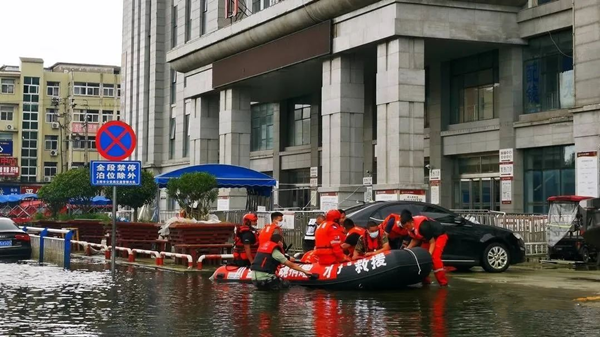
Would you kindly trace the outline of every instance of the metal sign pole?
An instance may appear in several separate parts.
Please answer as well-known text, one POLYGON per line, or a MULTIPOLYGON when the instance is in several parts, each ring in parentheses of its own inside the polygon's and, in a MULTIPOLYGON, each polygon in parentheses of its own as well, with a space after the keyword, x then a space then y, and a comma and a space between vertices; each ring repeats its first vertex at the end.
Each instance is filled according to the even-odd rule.
POLYGON ((111 272, 114 280, 116 276, 115 270, 116 252, 116 220, 117 198, 117 190, 116 186, 113 186, 112 209, 112 233, 111 242, 112 240, 111 247, 111 272))

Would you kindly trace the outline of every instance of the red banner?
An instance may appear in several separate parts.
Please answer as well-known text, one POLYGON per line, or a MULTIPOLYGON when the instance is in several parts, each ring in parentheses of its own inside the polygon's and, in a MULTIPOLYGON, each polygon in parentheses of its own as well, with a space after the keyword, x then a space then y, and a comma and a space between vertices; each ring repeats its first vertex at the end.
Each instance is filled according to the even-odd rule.
MULTIPOLYGON (((84 123, 80 122, 72 122, 71 126, 72 130, 73 133, 77 133, 81 134, 85 133, 85 130, 84 123)), ((89 135, 94 136, 97 132, 99 128, 99 123, 88 123, 87 127, 88 133, 89 135)))
POLYGON ((42 186, 21 186, 21 193, 24 194, 33 194, 37 193, 42 186))

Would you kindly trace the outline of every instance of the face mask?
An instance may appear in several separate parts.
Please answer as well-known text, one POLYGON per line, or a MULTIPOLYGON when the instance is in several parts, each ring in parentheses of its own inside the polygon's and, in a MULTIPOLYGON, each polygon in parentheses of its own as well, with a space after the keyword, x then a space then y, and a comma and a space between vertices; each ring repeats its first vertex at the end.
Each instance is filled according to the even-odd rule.
POLYGON ((377 232, 369 232, 370 237, 373 238, 373 239, 378 237, 379 233, 377 232))

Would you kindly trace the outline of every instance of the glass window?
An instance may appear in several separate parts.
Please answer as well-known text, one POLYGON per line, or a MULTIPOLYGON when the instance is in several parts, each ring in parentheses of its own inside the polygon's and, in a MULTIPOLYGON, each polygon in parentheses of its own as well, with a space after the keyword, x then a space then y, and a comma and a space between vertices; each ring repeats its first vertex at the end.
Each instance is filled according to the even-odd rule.
POLYGON ((191 10, 192 12, 191 5, 191 0, 186 0, 185 5, 185 29, 186 27, 185 36, 185 42, 189 41, 191 38, 192 27, 191 10))
POLYGON ((451 83, 451 123, 454 124, 497 118, 498 114, 495 108, 496 94, 497 87, 499 87, 498 50, 490 52, 484 53, 453 61, 451 65, 452 78, 451 83))
POLYGON ((256 104, 252 106, 251 135, 251 151, 258 151, 271 150, 273 147, 273 115, 275 106, 272 102, 267 104, 256 104))
POLYGON ((190 124, 189 122, 190 118, 190 114, 185 114, 184 117, 184 130, 183 151, 183 156, 184 158, 189 156, 189 152, 190 132, 190 124))
POLYGON ((207 20, 208 4, 208 0, 201 0, 201 8, 200 15, 201 13, 200 24, 200 34, 201 36, 205 34, 207 29, 207 20))
POLYGON ((14 94, 15 80, 13 79, 1 79, 1 93, 6 94, 14 94))
POLYGON ((107 110, 103 110, 102 113, 102 123, 106 123, 106 122, 114 120, 114 118, 113 111, 107 110))
POLYGON ((563 31, 546 35, 541 37, 529 40, 529 45, 523 50, 524 66, 524 113, 533 113, 557 109, 570 108, 574 106, 574 76, 572 56, 573 52, 572 43, 572 30, 563 31))
POLYGON ((177 22, 178 8, 179 7, 175 6, 172 8, 171 19, 171 48, 173 48, 177 46, 177 35, 178 31, 177 26, 177 22))
POLYGON ((99 111, 97 110, 74 110, 73 119, 74 122, 78 122, 85 123, 87 117, 87 122, 90 123, 98 123, 100 118, 99 111))
POLYGON ((44 177, 47 178, 51 178, 57 175, 57 171, 58 167, 56 162, 44 162, 44 177))
POLYGON ((103 91, 103 96, 108 97, 113 97, 114 95, 114 84, 104 84, 102 85, 103 91))
POLYGON ((74 95, 87 96, 99 96, 100 94, 100 85, 101 84, 97 83, 76 82, 75 81, 73 91, 74 89, 74 95))
POLYGON ((60 83, 58 82, 54 82, 48 81, 47 84, 47 94, 48 96, 57 97, 60 95, 60 83))
POLYGON ((171 70, 171 77, 170 96, 170 103, 171 105, 176 104, 177 84, 177 73, 175 70, 171 70))
POLYGON ((524 184, 525 194, 525 208, 526 212, 540 213, 546 213, 548 210, 547 199, 552 196, 561 195, 571 195, 575 194, 575 151, 574 146, 567 146, 565 147, 547 147, 543 148, 529 149, 524 152, 525 164, 525 180, 524 184))
POLYGON ((174 117, 173 116, 170 120, 169 130, 170 128, 169 137, 169 159, 173 159, 174 157, 175 150, 176 132, 176 121, 174 117))
POLYGON ((12 121, 13 119, 14 107, 12 106, 0 106, 0 120, 5 121, 12 121))
POLYGON ((58 136, 50 135, 52 136, 45 136, 45 150, 57 150, 58 148, 58 136))
POLYGON ((310 123, 311 105, 305 104, 292 104, 291 109, 292 111, 289 118, 289 146, 310 145, 310 123))
POLYGON ((56 109, 46 109, 45 120, 46 123, 51 123, 58 122, 58 110, 56 109))
POLYGON ((458 158, 458 170, 460 175, 465 174, 495 173, 499 173, 499 159, 498 155, 493 155, 489 155, 472 157, 468 157, 458 158))

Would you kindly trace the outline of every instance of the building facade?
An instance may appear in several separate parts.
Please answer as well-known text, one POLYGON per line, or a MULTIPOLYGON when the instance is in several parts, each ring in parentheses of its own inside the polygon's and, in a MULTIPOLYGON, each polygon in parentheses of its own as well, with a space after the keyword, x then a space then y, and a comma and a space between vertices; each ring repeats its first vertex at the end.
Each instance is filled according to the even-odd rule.
MULTIPOLYGON (((279 182, 274 204, 283 207, 348 207, 369 198, 380 200, 426 200, 449 208, 544 213, 548 196, 563 194, 599 196, 598 171, 600 116, 600 0, 478 0, 472 1, 352 0, 124 0, 122 109, 138 133, 139 145, 135 157, 161 173, 183 166, 216 162, 245 166, 274 176, 279 182)), ((221 191, 231 208, 244 207, 239 191, 221 191)))
POLYGON ((120 118, 120 67, 110 66, 63 63, 58 63, 48 68, 44 68, 43 59, 29 58, 21 58, 20 66, 0 66, 1 91, 0 96, 0 187, 2 194, 35 193, 45 183, 50 182, 55 175, 70 168, 83 166, 90 161, 100 159, 96 150, 95 135, 101 123, 120 118))

